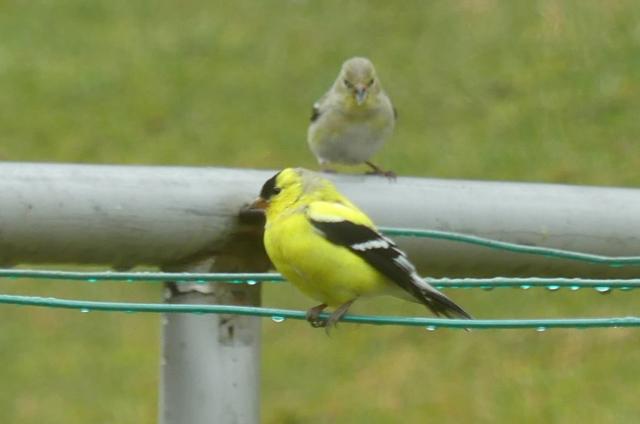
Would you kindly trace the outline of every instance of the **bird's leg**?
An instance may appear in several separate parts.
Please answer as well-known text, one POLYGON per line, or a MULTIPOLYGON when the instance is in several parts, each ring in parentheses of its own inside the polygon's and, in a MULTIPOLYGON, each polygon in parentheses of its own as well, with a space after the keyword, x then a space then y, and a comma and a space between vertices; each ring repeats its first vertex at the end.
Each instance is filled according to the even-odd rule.
POLYGON ((324 304, 320 304, 308 310, 305 317, 307 321, 311 324, 311 326, 315 328, 322 327, 326 326, 327 322, 319 317, 319 315, 328 305, 324 304))
POLYGON ((378 175, 382 175, 390 179, 394 180, 398 177, 397 176, 393 171, 385 171, 371 162, 366 160, 365 164, 372 168, 372 171, 367 172, 367 174, 378 175))
POLYGON ((338 321, 346 314, 348 310, 355 301, 355 298, 345 303, 339 307, 331 314, 329 318, 326 322, 325 327, 327 334, 329 334, 330 329, 335 326, 337 326, 338 321))

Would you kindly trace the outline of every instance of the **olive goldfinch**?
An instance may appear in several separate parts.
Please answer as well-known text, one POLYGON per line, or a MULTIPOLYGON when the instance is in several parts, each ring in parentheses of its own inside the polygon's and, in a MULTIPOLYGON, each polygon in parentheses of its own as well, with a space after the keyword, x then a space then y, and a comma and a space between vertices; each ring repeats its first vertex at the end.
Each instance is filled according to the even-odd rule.
POLYGON ((420 278, 414 267, 403 252, 388 238, 379 233, 370 219, 344 196, 340 194, 331 182, 315 173, 301 168, 287 168, 278 173, 264 183, 259 197, 252 206, 265 210, 266 222, 264 233, 264 244, 268 255, 278 271, 305 294, 322 303, 307 312, 307 319, 314 327, 323 326, 329 328, 336 324, 357 298, 375 295, 390 294, 423 304, 437 315, 452 317, 471 318, 468 313, 442 293, 420 278), (336 308, 326 321, 320 319, 319 314, 329 306, 336 308))
POLYGON ((370 157, 376 153, 393 132, 397 115, 391 101, 383 89, 372 62, 368 58, 354 57, 345 61, 338 76, 330 90, 313 105, 311 121, 308 131, 308 143, 322 168, 333 163, 338 164, 355 165, 363 163, 371 167, 375 173, 394 177, 393 172, 383 170, 369 161, 370 157))

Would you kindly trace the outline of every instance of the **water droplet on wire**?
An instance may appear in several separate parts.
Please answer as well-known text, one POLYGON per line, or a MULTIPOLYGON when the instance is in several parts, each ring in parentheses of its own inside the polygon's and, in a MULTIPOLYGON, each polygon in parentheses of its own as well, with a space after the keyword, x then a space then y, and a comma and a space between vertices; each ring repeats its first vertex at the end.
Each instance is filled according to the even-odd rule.
POLYGON ((595 290, 600 293, 605 294, 609 293, 611 291, 611 287, 607 286, 598 286, 594 288, 596 289, 595 290))

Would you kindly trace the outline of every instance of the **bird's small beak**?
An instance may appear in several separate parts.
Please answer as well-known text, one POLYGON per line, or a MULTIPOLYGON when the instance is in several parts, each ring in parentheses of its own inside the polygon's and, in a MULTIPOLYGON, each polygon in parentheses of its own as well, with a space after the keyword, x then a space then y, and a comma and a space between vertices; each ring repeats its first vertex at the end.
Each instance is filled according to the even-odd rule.
POLYGON ((268 201, 260 197, 257 197, 248 207, 248 209, 257 211, 258 210, 265 210, 268 206, 268 201))
POLYGON ((364 85, 357 85, 355 88, 355 94, 356 102, 358 105, 362 105, 364 103, 367 98, 368 94, 368 89, 369 88, 364 85))
POLYGON ((268 202, 262 198, 258 197, 255 201, 248 205, 244 205, 239 212, 238 216, 241 223, 246 224, 258 226, 265 226, 265 210, 267 206, 268 202))

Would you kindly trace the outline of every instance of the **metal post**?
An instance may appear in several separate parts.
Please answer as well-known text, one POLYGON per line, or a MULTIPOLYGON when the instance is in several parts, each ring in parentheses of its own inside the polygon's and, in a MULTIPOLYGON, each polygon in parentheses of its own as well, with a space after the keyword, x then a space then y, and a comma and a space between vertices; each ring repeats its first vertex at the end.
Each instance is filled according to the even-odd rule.
MULTIPOLYGON (((165 314, 162 319, 162 347, 159 420, 159 424, 259 424, 260 346, 260 318, 235 315, 223 315, 165 314)), ((166 302, 181 304, 227 304, 253 306, 260 306, 260 285, 257 281, 254 285, 225 283, 205 284, 181 284, 169 281, 166 285, 166 302)), ((254 269, 266 270, 268 263, 261 249, 257 249, 259 234, 249 229, 224 247, 217 257, 184 267, 179 270, 195 272, 227 272, 254 269)))
MULTIPOLYGON (((163 317, 163 330, 159 424, 259 423, 260 318, 253 317, 209 314, 205 315, 167 314, 163 317)), ((229 284, 213 284, 200 287, 208 289, 208 293, 194 292, 172 294, 167 302, 190 304, 231 304, 258 305, 258 288, 229 284)))

